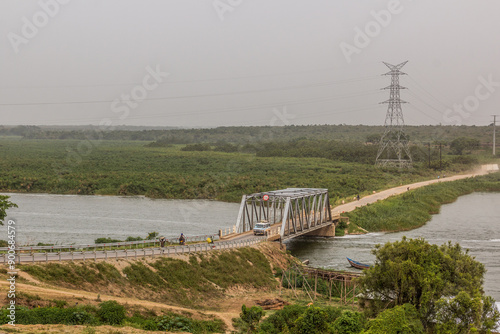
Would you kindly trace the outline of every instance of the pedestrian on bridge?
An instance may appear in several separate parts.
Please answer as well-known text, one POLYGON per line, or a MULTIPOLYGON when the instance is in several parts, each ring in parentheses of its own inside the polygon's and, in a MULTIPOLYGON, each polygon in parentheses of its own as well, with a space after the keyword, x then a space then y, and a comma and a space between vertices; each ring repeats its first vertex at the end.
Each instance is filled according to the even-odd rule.
POLYGON ((215 248, 214 243, 213 237, 209 236, 207 239, 207 243, 213 247, 211 248, 215 248))

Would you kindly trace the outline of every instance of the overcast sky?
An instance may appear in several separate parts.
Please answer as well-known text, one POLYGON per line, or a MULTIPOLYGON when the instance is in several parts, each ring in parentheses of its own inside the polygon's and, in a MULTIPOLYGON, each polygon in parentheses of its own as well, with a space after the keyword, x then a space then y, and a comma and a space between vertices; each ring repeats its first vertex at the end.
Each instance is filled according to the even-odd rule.
POLYGON ((239 125, 344 124, 383 125, 388 105, 378 103, 389 99, 389 90, 380 90, 390 84, 390 76, 381 76, 389 70, 383 63, 398 64, 408 60, 399 83, 409 89, 401 90, 401 98, 410 103, 402 105, 406 124, 488 125, 492 120, 491 114, 500 114, 500 0, 411 0, 372 1, 350 0, 129 0, 0 0, 0 124, 59 125, 75 124, 136 125, 203 127, 239 125))

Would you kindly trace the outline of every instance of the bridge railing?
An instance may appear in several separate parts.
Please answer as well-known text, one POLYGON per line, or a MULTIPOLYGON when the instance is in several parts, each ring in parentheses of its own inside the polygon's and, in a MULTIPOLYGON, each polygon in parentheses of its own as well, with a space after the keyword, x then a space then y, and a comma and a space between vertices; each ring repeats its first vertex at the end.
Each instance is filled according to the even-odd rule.
POLYGON ((204 252, 244 247, 250 246, 267 240, 266 236, 250 239, 248 240, 235 240, 221 241, 214 244, 205 243, 163 247, 144 248, 101 250, 88 251, 54 252, 32 252, 28 253, 14 252, 1 254, 0 259, 0 263, 7 264, 11 261, 15 263, 30 263, 56 261, 68 261, 105 260, 121 258, 130 258, 164 256, 173 256, 183 254, 190 254, 198 252, 204 252))
MULTIPOLYGON (((88 249, 92 249, 96 250, 98 249, 127 247, 132 248, 133 245, 137 248, 151 247, 159 246, 160 242, 158 238, 150 240, 128 241, 109 243, 69 245, 60 245, 38 246, 19 246, 15 248, 15 251, 27 251, 31 252, 36 251, 49 251, 54 252, 58 250, 61 252, 63 250, 74 251, 88 249)), ((215 240, 219 239, 218 232, 213 234, 210 234, 191 236, 186 235, 186 242, 198 242, 205 241, 209 236, 215 240)), ((178 244, 179 242, 178 237, 173 237, 171 238, 166 238, 166 244, 178 244)), ((8 247, 0 247, 0 253, 6 253, 11 249, 8 247)))

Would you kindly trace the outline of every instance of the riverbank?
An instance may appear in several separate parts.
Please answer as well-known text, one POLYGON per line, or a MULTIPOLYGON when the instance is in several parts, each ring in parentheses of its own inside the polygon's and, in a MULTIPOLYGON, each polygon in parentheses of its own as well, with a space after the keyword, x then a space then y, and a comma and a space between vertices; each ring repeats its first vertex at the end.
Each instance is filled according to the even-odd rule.
POLYGON ((364 229, 369 232, 391 232, 408 230, 420 227, 431 219, 431 215, 439 213, 441 205, 454 202, 460 196, 475 192, 500 192, 500 172, 488 174, 472 177, 473 175, 457 180, 451 178, 439 181, 435 180, 430 184, 423 184, 417 189, 412 185, 399 187, 399 195, 395 195, 398 191, 388 192, 383 200, 376 195, 373 196, 371 202, 365 198, 363 203, 354 202, 347 205, 334 208, 333 211, 344 211, 343 215, 348 216, 351 223, 364 229), (451 182, 442 182, 446 180, 451 182))

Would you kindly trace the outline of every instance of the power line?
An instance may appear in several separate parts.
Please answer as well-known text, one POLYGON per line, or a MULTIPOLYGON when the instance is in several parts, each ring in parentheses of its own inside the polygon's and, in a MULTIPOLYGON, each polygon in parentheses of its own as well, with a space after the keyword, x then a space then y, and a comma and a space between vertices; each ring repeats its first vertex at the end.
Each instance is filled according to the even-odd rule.
POLYGON ((449 105, 443 102, 437 98, 431 93, 423 86, 418 83, 413 77, 409 75, 408 77, 416 84, 416 88, 418 88, 440 104, 446 108, 449 108, 449 105))
MULTIPOLYGON (((258 105, 240 107, 216 108, 204 109, 187 112, 169 113, 168 114, 160 113, 151 114, 144 116, 130 116, 126 119, 141 119, 161 117, 195 116, 205 114, 216 114, 249 110, 267 108, 272 108, 278 106, 284 106, 306 104, 321 102, 353 97, 378 94, 379 90, 372 90, 360 93, 348 94, 339 96, 319 98, 314 98, 302 100, 294 100, 282 101, 258 105)), ((98 118, 90 118, 66 119, 60 120, 57 122, 82 121, 98 121, 102 120, 102 117, 98 118)), ((50 120, 45 120, 45 122, 50 122, 50 120)))
MULTIPOLYGON (((203 79, 187 80, 178 80, 174 81, 170 80, 157 84, 162 85, 166 85, 180 83, 193 83, 202 82, 223 81, 245 79, 263 78, 270 77, 282 76, 305 73, 309 72, 326 71, 318 69, 319 70, 296 72, 285 73, 277 74, 257 75, 251 76, 231 77, 221 78, 203 79)), ((74 85, 52 86, 8 86, 0 87, 0 89, 11 89, 34 88, 77 88, 100 87, 130 86, 142 85, 142 82, 131 82, 129 83, 100 83, 85 85, 74 85)), ((336 83, 341 84, 374 79, 379 77, 374 75, 373 76, 369 76, 335 81, 331 83, 336 83)))
MULTIPOLYGON (((224 96, 239 95, 255 93, 262 93, 274 91, 282 91, 287 90, 308 88, 319 87, 331 86, 336 84, 336 82, 324 82, 320 83, 305 85, 291 86, 278 88, 266 89, 261 89, 245 91, 223 93, 190 95, 169 97, 147 98, 141 101, 166 100, 207 97, 224 96)), ((56 105, 79 104, 109 103, 113 102, 113 100, 91 100, 87 101, 75 101, 53 102, 41 102, 19 103, 0 103, 0 106, 16 106, 39 105, 56 105)))

